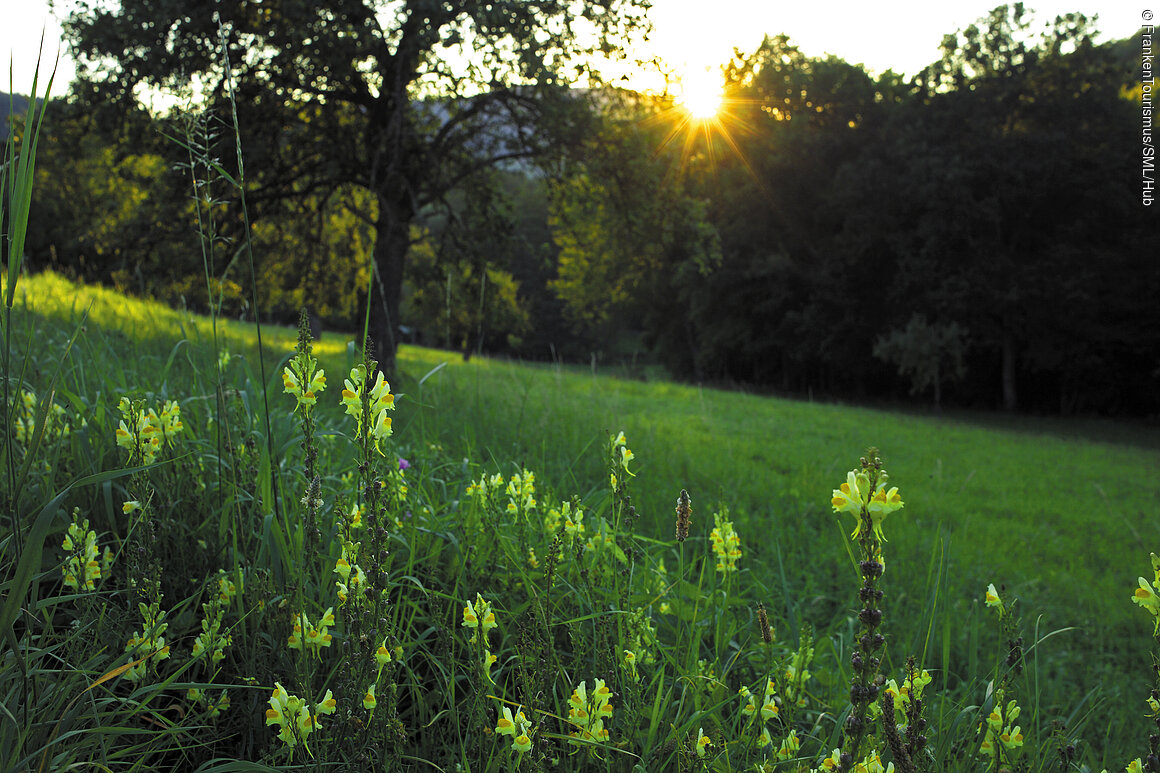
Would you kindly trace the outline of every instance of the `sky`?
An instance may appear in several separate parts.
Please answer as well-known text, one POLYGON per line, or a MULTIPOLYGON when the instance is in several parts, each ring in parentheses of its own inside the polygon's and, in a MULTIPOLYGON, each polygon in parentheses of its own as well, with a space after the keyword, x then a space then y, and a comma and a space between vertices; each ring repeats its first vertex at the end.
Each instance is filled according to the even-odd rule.
MULTIPOLYGON (((832 0, 826 3, 773 0, 653 0, 652 18, 655 28, 646 50, 662 57, 678 74, 717 66, 728 60, 735 46, 749 52, 757 48, 764 34, 785 34, 809 56, 835 55, 878 74, 889 69, 910 76, 939 56, 938 48, 944 34, 961 29, 984 15, 1002 0, 967 0, 951 3, 932 3, 927 0, 882 0, 876 4, 858 0, 832 0)), ((60 26, 47 9, 47 0, 1 0, 0 54, 13 57, 15 90, 28 92, 43 28, 45 61, 51 62, 61 38, 60 26)), ((1160 4, 1160 0, 1027 0, 1026 6, 1035 11, 1036 27, 1070 10, 1099 16, 1098 27, 1104 32, 1102 40, 1128 37, 1140 29, 1142 12, 1160 4)), ((74 66, 63 54, 54 93, 63 93, 63 84, 73 79, 74 66)), ((0 90, 8 90, 7 78, 0 75, 0 90)))

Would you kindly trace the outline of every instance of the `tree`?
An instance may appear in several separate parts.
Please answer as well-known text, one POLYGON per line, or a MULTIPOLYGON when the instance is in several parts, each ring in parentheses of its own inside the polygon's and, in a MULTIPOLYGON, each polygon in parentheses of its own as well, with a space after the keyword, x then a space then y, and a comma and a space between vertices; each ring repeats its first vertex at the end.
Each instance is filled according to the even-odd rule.
POLYGON ((617 53, 620 41, 646 26, 645 0, 349 0, 256 2, 252 0, 122 0, 118 10, 84 2, 65 22, 66 35, 82 75, 98 99, 138 103, 152 90, 189 87, 206 102, 221 105, 226 89, 225 52, 232 68, 247 169, 255 170, 256 188, 247 194, 258 214, 269 204, 357 185, 371 194, 372 204, 362 214, 375 230, 376 297, 371 299, 372 333, 383 368, 393 369, 404 270, 414 222, 428 208, 444 205, 450 192, 479 171, 523 158, 540 157, 575 130, 584 116, 567 85, 600 80, 592 57, 617 53))
POLYGON ((924 314, 915 314, 910 319, 905 328, 892 330, 887 336, 879 336, 875 343, 874 356, 898 366, 899 374, 910 378, 912 395, 933 387, 934 408, 941 409, 942 383, 961 378, 965 373, 963 357, 966 346, 966 331, 955 323, 928 323, 924 314))
POLYGON ((718 235, 706 221, 706 205, 688 191, 688 177, 675 167, 674 151, 666 152, 663 137, 673 126, 662 101, 629 93, 607 93, 599 127, 589 135, 579 159, 552 187, 551 220, 554 241, 559 248, 557 278, 550 285, 563 302, 566 313, 577 327, 610 347, 627 331, 644 331, 644 337, 674 369, 686 373, 697 371, 688 307, 690 292, 719 259, 718 235), (684 356, 674 359, 667 356, 669 348, 680 349, 684 356))
MULTIPOLYGON (((1077 408, 1077 385, 1088 389, 1105 380, 1121 334, 1109 335, 1109 310, 1135 306, 1133 284, 1156 270, 1146 262, 1141 218, 1132 213, 1130 158, 1119 149, 1130 143, 1132 105, 1121 96, 1121 86, 1130 73, 1107 46, 1095 46, 1092 21, 1076 13, 1057 18, 1034 37, 1022 3, 997 8, 979 23, 943 40, 943 57, 918 78, 923 118, 904 132, 912 141, 900 148, 897 158, 914 170, 905 197, 919 204, 902 258, 903 280, 894 287, 900 297, 924 293, 947 318, 957 320, 971 330, 973 348, 996 359, 1003 406, 1012 411, 1019 402, 1019 376, 1037 374, 1041 392, 1044 372, 1060 377, 1060 409, 1077 408)), ((1141 308, 1140 330, 1150 329, 1142 320, 1155 313, 1141 308)))
POLYGON ((134 142, 129 138, 140 126, 149 124, 148 116, 138 113, 122 116, 129 133, 105 134, 97 129, 94 117, 74 101, 54 101, 47 106, 45 132, 38 149, 37 202, 30 215, 27 250, 32 268, 55 268, 145 294, 166 296, 165 288, 201 267, 188 243, 195 215, 187 182, 170 172, 170 161, 163 156, 155 143, 134 142))
POLYGON ((413 249, 413 268, 405 300, 410 315, 427 334, 429 340, 462 351, 465 361, 491 337, 506 342, 527 330, 529 320, 517 297, 519 283, 502 266, 510 265, 514 239, 514 219, 493 174, 480 174, 456 196, 450 218, 429 223, 427 231, 413 249))

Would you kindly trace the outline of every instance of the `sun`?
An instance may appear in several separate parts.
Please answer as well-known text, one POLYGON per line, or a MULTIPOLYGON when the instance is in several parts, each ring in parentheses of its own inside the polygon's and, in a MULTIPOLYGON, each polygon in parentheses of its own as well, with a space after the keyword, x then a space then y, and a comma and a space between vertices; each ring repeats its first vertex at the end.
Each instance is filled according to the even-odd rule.
POLYGON ((680 94, 677 100, 680 105, 693 119, 703 121, 715 118, 721 109, 723 97, 723 80, 720 72, 714 72, 710 66, 703 69, 691 70, 680 78, 680 94))

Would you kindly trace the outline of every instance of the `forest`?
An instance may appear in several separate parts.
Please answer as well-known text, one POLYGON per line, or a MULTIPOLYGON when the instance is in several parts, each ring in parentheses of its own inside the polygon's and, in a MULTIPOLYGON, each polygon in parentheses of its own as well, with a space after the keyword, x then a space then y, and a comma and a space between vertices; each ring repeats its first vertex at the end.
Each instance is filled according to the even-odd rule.
MULTIPOLYGON (((119 18, 76 12, 66 25, 70 43, 89 65, 67 93, 49 102, 26 246, 26 265, 199 311, 290 323, 306 305, 323 331, 361 331, 367 315, 380 351, 407 340, 475 354, 620 365, 641 378, 661 367, 675 380, 736 386, 787 395, 1061 414, 1157 416, 1160 373, 1160 266, 1155 257, 1155 213, 1140 202, 1141 39, 1096 43, 1097 24, 1080 13, 1039 21, 1019 4, 1004 6, 942 40, 942 56, 910 79, 804 53, 782 34, 722 66, 723 104, 715 117, 693 119, 670 94, 636 93, 587 70, 572 83, 544 65, 554 44, 575 53, 575 40, 532 43, 506 75, 485 58, 456 73, 421 54, 391 87, 385 70, 372 80, 351 63, 373 52, 349 8, 328 21, 299 2, 278 6, 289 19, 270 35, 246 3, 214 25, 208 15, 169 28, 148 22, 149 3, 132 0, 119 18), (246 168, 236 162, 234 118, 246 168), (215 40, 233 57, 224 67, 215 40), (270 54, 253 54, 260 36, 270 54)), ((480 30, 517 40, 530 22, 513 12, 480 30)), ((634 19, 598 19, 606 36, 631 34, 634 19)))

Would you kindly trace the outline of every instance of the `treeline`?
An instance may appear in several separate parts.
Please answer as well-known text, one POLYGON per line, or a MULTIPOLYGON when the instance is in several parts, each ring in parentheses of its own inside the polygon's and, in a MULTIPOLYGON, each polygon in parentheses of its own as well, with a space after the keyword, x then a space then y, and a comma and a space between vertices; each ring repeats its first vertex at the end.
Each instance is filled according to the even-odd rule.
POLYGON ((582 176, 570 181, 563 209, 577 223, 562 240, 557 290, 585 321, 619 320, 642 330, 651 350, 676 374, 692 379, 757 383, 788 391, 899 399, 915 393, 932 402, 1062 413, 1101 412, 1155 415, 1160 394, 1160 306, 1143 287, 1160 288, 1154 212, 1141 204, 1139 39, 1095 46, 1090 21, 1079 15, 1062 16, 1037 35, 1020 5, 998 9, 972 27, 943 39, 943 56, 907 83, 890 72, 876 79, 838 58, 809 58, 780 36, 729 66, 726 108, 720 122, 678 133, 662 159, 648 153, 670 129, 662 120, 640 142, 602 138, 582 176))
MULTIPOLYGON (((840 59, 806 57, 783 35, 727 66, 725 107, 717 120, 693 122, 674 102, 611 89, 584 93, 592 111, 583 131, 559 141, 549 163, 500 163, 471 176, 413 219, 402 299, 403 335, 421 343, 530 358, 656 361, 680 379, 757 385, 789 393, 895 399, 915 395, 934 403, 1041 411, 1156 415, 1160 385, 1160 266, 1154 255, 1155 216, 1140 203, 1140 125, 1139 40, 1095 45, 1090 20, 1069 14, 1036 33, 1019 4, 943 40, 943 56, 910 81, 889 72, 876 78, 840 59)), ((179 108, 155 115, 80 84, 53 106, 42 145, 27 263, 203 310, 215 304, 226 315, 252 314, 249 278, 228 125, 179 108)), ((245 146, 252 193, 247 193, 260 310, 285 321, 305 304, 330 328, 360 328, 376 238, 377 201, 358 185, 312 186, 310 173, 279 181, 275 150, 253 143, 245 146)))

